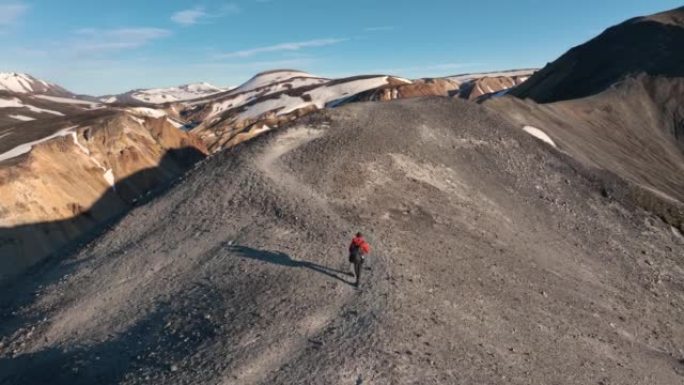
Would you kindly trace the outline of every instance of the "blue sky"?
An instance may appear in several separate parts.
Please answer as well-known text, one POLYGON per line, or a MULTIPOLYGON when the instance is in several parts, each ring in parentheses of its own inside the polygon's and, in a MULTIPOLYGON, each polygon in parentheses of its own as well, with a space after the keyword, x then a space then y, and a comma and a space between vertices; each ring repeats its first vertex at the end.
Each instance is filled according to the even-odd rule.
POLYGON ((221 86, 238 85, 259 71, 277 68, 296 68, 324 76, 337 77, 365 73, 388 73, 409 77, 437 76, 468 72, 541 66, 556 58, 572 46, 582 43, 612 25, 634 16, 649 14, 681 6, 681 2, 666 0, 576 0, 572 1, 526 0, 392 0, 214 0, 200 1, 174 0, 155 1, 125 0, 110 1, 74 0, 0 0, 0 71, 26 72, 62 85, 75 92, 97 95, 123 92, 130 89, 169 86, 203 80, 221 86))

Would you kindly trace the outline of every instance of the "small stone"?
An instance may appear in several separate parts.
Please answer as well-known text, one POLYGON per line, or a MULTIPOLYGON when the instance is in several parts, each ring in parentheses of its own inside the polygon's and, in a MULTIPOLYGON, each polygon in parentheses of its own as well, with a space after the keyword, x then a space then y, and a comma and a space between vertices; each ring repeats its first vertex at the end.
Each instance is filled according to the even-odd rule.
POLYGON ((170 367, 170 371, 172 372, 174 372, 178 371, 178 366, 174 364, 175 365, 171 365, 170 367))
POLYGON ((644 260, 644 261, 647 265, 651 266, 653 264, 651 260, 647 259, 644 260))

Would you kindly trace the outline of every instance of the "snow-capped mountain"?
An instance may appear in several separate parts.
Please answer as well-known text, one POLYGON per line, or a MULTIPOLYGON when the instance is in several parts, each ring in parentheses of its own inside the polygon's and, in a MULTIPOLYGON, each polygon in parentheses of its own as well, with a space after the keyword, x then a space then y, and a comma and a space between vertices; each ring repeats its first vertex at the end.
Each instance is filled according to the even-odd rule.
POLYGON ((229 147, 274 127, 297 118, 310 112, 342 104, 356 95, 366 91, 391 84, 409 84, 410 80, 384 75, 368 75, 339 79, 329 79, 294 70, 275 70, 258 74, 242 85, 216 98, 203 99, 188 104, 188 118, 203 123, 194 131, 214 150, 229 147))
POLYGON ((516 85, 532 74, 534 70, 511 71, 498 73, 465 75, 443 78, 411 80, 389 75, 363 75, 339 79, 329 79, 294 70, 275 70, 258 74, 237 88, 219 95, 195 100, 182 106, 184 118, 199 124, 195 131, 213 151, 234 145, 275 127, 314 111, 353 102, 372 101, 381 101, 422 96, 458 96, 468 99, 476 88, 478 96, 488 93, 496 93, 516 85), (478 87, 477 81, 490 78, 484 87, 478 87))
POLYGON ((11 126, 26 122, 51 118, 68 116, 92 110, 104 108, 102 104, 69 96, 57 96, 42 94, 34 94, 0 91, 0 127, 11 126))
POLYGON ((120 95, 100 97, 100 100, 106 103, 133 103, 138 102, 150 104, 160 104, 185 101, 200 98, 217 94, 228 90, 228 88, 220 88, 205 82, 201 82, 166 88, 144 89, 134 90, 120 95))
POLYGON ((17 125, 24 122, 77 114, 96 109, 143 107, 163 110, 177 127, 197 127, 196 132, 213 151, 228 147, 311 112, 352 102, 379 101, 425 96, 459 96, 465 98, 478 97, 483 94, 499 92, 519 84, 531 74, 533 70, 509 71, 497 73, 470 74, 441 78, 430 78, 411 80, 389 75, 362 75, 339 79, 331 79, 296 70, 273 70, 257 74, 237 88, 220 88, 205 82, 188 84, 177 87, 133 90, 123 94, 103 97, 77 96, 61 87, 22 73, 3 73, 0 77, 0 127, 17 125))
POLYGON ((95 109, 102 108, 101 103, 95 102, 93 97, 76 95, 60 86, 37 78, 25 73, 3 72, 0 75, 0 127, 11 126, 25 122, 50 118, 60 117, 95 109))
POLYGON ((7 72, 0 72, 0 91, 22 94, 39 94, 65 97, 72 97, 74 94, 59 86, 34 77, 25 73, 7 72))
POLYGON ((467 74, 452 76, 446 78, 460 83, 459 90, 459 95, 461 98, 474 100, 487 95, 502 95, 529 79, 538 69, 522 69, 518 70, 502 71, 482 73, 467 74))
POLYGON ((539 69, 533 68, 528 69, 517 69, 501 71, 482 72, 476 73, 468 73, 456 75, 448 76, 444 78, 459 82, 462 84, 474 81, 479 79, 486 78, 508 77, 515 78, 521 78, 526 79, 533 75, 539 69))

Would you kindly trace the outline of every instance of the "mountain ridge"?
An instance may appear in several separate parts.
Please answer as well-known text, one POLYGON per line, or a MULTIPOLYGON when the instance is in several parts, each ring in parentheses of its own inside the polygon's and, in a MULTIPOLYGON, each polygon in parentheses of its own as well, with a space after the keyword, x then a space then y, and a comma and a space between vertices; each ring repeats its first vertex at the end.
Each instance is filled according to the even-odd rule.
POLYGON ((13 72, 0 72, 0 91, 12 92, 22 94, 42 94, 61 97, 74 97, 75 94, 53 83, 50 83, 25 73, 13 72))
POLYGON ((574 47, 556 60, 544 67, 523 84, 510 93, 521 98, 529 98, 539 103, 546 103, 580 98, 599 93, 614 84, 628 77, 644 73, 653 76, 684 77, 684 53, 681 49, 681 43, 684 39, 684 8, 680 8, 648 17, 634 18, 609 28, 596 37, 585 43, 574 47))

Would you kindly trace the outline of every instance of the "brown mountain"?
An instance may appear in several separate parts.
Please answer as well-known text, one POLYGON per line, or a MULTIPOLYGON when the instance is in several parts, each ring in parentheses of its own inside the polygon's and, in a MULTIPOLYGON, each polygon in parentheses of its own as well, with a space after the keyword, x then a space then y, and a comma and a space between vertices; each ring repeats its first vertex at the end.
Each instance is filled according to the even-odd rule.
POLYGON ((258 74, 244 84, 229 91, 192 101, 172 105, 182 118, 197 124, 193 132, 202 138, 213 152, 233 146, 275 128, 289 123, 313 112, 329 107, 335 107, 354 102, 381 101, 430 96, 451 96, 474 99, 482 95, 506 90, 520 83, 531 74, 533 70, 508 71, 498 73, 470 74, 441 78, 429 78, 412 80, 386 75, 363 75, 337 79, 322 78, 294 70, 275 70, 258 74))
POLYGON ((643 73, 652 76, 671 77, 684 77, 684 10, 684 6, 673 10, 650 16, 633 18, 609 29, 590 41, 572 49, 558 59, 538 72, 522 85, 510 93, 521 98, 529 98, 539 103, 544 103, 581 98, 599 93, 627 78, 643 73))
POLYGON ((640 187, 644 192, 639 199, 646 208, 653 210, 670 223, 681 228, 684 224, 684 52, 684 7, 672 11, 629 20, 608 30, 596 38, 571 50, 510 92, 510 96, 487 100, 485 105, 501 113, 519 127, 548 137, 559 149, 589 166, 605 170, 621 177, 640 187))
POLYGON ((67 117, 60 120, 32 122, 12 132, 0 148, 0 250, 0 280, 14 275, 64 247, 92 233, 94 229, 123 214, 151 191, 158 190, 179 176, 206 153, 202 143, 189 134, 176 128, 165 118, 150 118, 129 112, 104 110, 84 115, 67 117))

